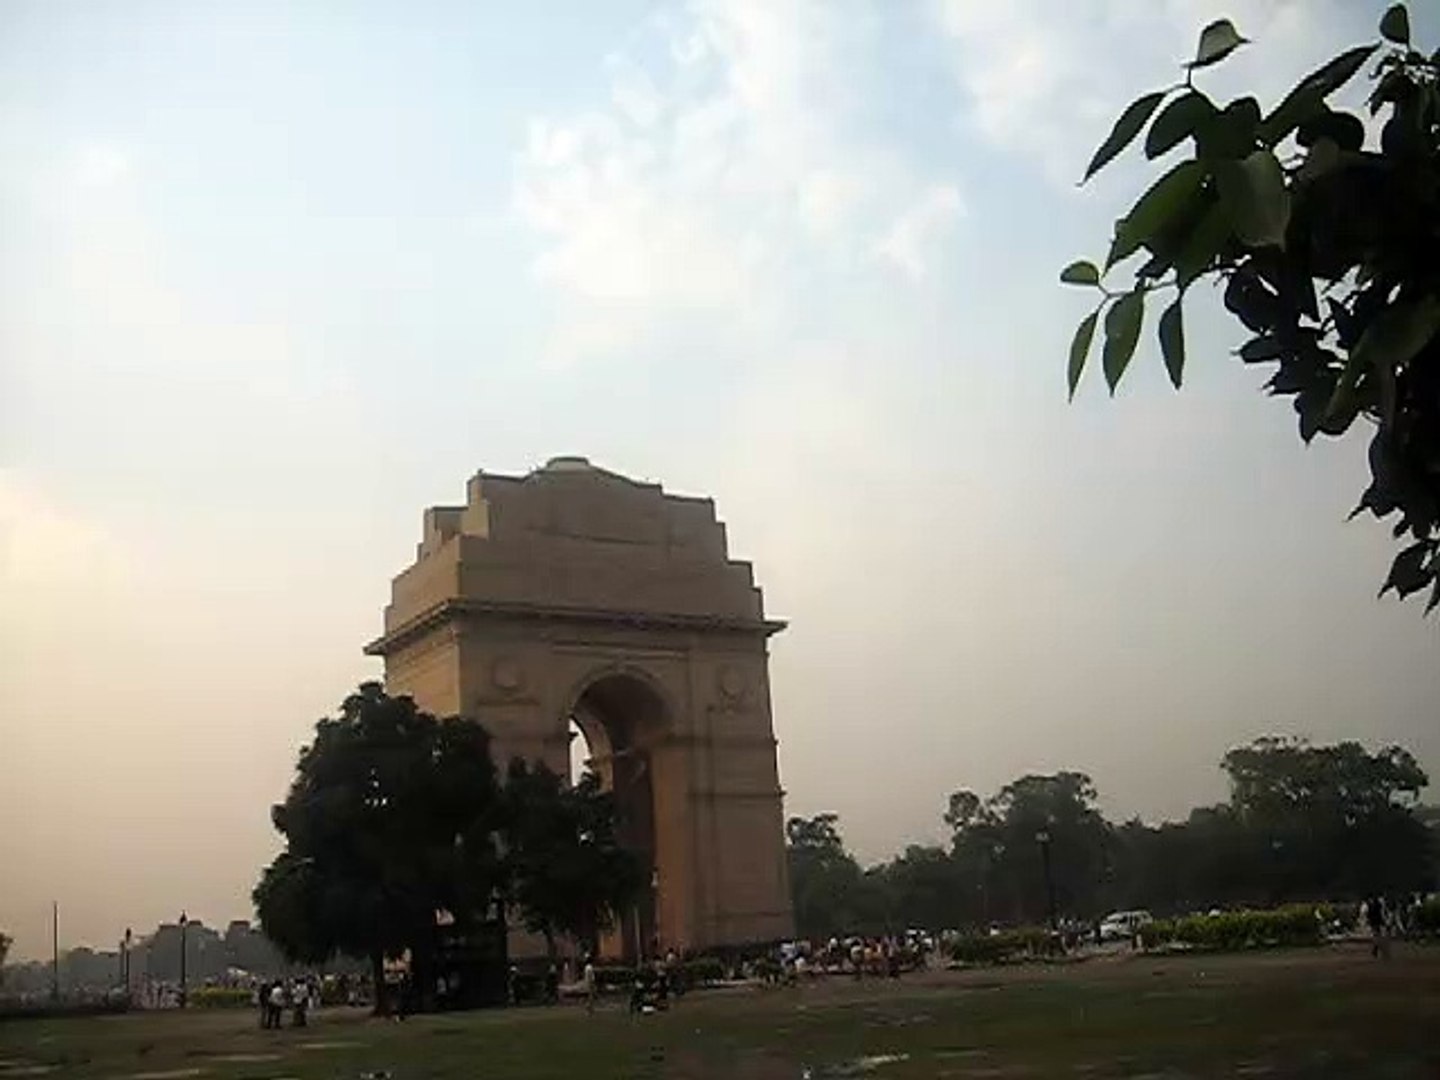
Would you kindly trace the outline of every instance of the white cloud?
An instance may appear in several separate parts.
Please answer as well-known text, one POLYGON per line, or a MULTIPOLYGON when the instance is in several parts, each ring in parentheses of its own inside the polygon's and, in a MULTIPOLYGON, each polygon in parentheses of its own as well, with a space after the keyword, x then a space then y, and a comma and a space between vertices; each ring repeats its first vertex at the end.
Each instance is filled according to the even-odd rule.
POLYGON ((914 280, 924 278, 926 267, 925 250, 937 235, 942 234, 950 223, 961 213, 962 205, 958 191, 951 185, 937 185, 924 193, 915 204, 899 215, 877 246, 877 253, 892 262, 914 280))
POLYGON ((644 26, 627 52, 607 58, 611 107, 562 118, 536 118, 517 163, 514 197, 520 216, 540 239, 532 271, 567 301, 562 336, 551 347, 569 354, 619 347, 657 316, 699 310, 744 311, 768 297, 786 295, 786 275, 808 258, 843 268, 864 266, 866 254, 881 249, 909 277, 918 277, 924 260, 912 220, 934 231, 954 219, 937 201, 937 188, 881 133, 866 130, 860 114, 869 77, 876 60, 870 22, 819 2, 748 0, 720 5, 696 0, 679 17, 660 16, 644 26))
POLYGON ((73 176, 76 184, 82 188, 110 188, 125 179, 131 171, 130 158, 117 147, 97 143, 82 147, 75 160, 73 176))
POLYGON ((1225 88, 1240 84, 1263 101, 1276 97, 1293 77, 1325 60, 1330 49, 1348 41, 1347 14, 1332 0, 1158 0, 1154 3, 1084 0, 1062 5, 1041 0, 1016 0, 1003 4, 958 0, 936 0, 931 9, 940 31, 952 41, 953 73, 966 101, 963 121, 1000 147, 1037 159, 1056 183, 1073 184, 1123 105, 1143 92, 1178 80, 1181 63, 1192 54, 1199 29, 1214 18, 1229 17, 1255 43, 1204 76, 1204 86, 1225 88))

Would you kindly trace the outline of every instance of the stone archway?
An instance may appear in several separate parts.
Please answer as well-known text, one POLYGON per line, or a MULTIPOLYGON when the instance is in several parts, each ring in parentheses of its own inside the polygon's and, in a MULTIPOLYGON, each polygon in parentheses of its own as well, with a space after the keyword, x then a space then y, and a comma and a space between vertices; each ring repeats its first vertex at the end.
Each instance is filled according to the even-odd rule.
POLYGON ((385 659, 387 685, 436 715, 478 718, 489 730, 498 766, 518 756, 568 774, 571 720, 583 730, 600 778, 617 792, 625 838, 650 866, 652 886, 614 950, 629 955, 655 947, 693 949, 776 941, 792 934, 783 838, 783 816, 768 684, 768 639, 785 625, 767 618, 749 564, 732 560, 712 500, 680 497, 592 466, 582 458, 560 458, 521 478, 479 473, 468 484, 466 505, 428 509, 415 563, 394 580, 383 635, 365 650, 385 659))
POLYGON ((649 679, 631 669, 602 670, 587 682, 568 711, 567 720, 576 723, 590 748, 588 763, 615 800, 617 840, 637 857, 642 871, 642 890, 631 910, 621 913, 604 950, 632 964, 653 951, 659 935, 659 835, 674 815, 656 806, 655 791, 667 789, 663 781, 657 785, 654 770, 674 764, 656 759, 651 750, 666 738, 672 726, 669 710, 649 679))

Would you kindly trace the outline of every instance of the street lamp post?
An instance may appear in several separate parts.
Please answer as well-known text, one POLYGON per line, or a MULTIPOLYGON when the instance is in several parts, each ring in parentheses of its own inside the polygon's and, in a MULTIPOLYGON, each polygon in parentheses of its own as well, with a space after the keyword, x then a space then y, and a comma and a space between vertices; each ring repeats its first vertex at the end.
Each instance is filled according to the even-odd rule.
POLYGON ((1053 932, 1057 927, 1055 897, 1051 867, 1050 852, 1051 836, 1047 829, 1042 829, 1036 833, 1036 840, 1040 847, 1046 892, 1048 917, 1050 927, 1053 932))
POLYGON ((182 1009, 186 1007, 188 995, 187 990, 187 933, 188 919, 183 910, 179 917, 180 939, 180 961, 179 972, 180 982, 179 1005, 182 1009))

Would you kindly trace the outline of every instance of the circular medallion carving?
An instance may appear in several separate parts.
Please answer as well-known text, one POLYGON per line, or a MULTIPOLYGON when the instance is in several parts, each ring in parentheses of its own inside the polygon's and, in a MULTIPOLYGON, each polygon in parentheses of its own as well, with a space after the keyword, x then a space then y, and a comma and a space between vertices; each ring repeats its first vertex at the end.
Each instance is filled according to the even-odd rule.
POLYGON ((501 657, 495 661, 492 670, 492 682, 498 688, 505 691, 516 691, 523 685, 523 672, 520 665, 513 657, 501 657))
POLYGON ((738 667, 727 665, 720 669, 718 677, 718 686, 721 693, 726 699, 735 700, 743 696, 746 688, 746 679, 743 671, 738 667))

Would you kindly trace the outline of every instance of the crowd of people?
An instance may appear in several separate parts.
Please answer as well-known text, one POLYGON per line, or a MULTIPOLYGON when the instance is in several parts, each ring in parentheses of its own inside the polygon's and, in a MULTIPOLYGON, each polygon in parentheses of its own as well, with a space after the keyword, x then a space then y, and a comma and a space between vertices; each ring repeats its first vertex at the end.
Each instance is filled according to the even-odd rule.
POLYGON ((832 937, 822 944, 804 940, 783 943, 778 947, 774 964, 751 965, 749 970, 742 970, 741 977, 759 977, 762 981, 791 984, 823 974, 846 974, 858 980, 866 976, 897 978, 904 972, 925 966, 933 945, 916 935, 897 936, 889 935, 880 937, 832 937))
POLYGON ((1357 925, 1367 931, 1371 940, 1371 955, 1378 958, 1388 958, 1390 954, 1390 943, 1392 939, 1404 937, 1415 928, 1416 916, 1425 898, 1418 895, 1397 900, 1389 899, 1377 894, 1367 898, 1360 904, 1357 925))
POLYGON ((261 1029, 280 1029, 283 1025, 284 1014, 288 1009, 292 1014, 292 1027, 306 1027, 309 1011, 320 1003, 320 988, 314 980, 291 980, 277 979, 258 984, 255 991, 255 1002, 259 1008, 261 1029))

